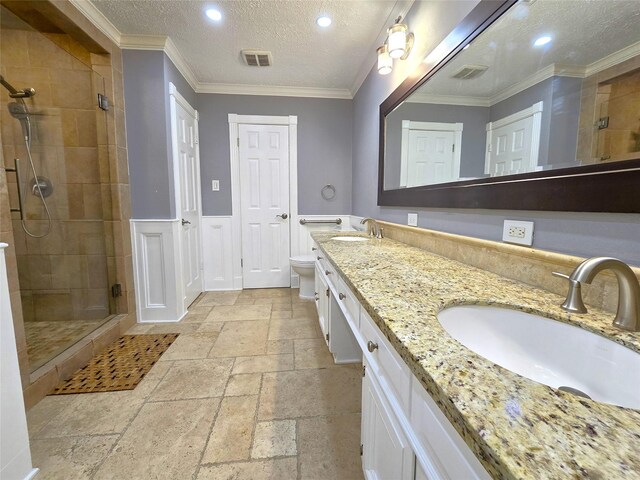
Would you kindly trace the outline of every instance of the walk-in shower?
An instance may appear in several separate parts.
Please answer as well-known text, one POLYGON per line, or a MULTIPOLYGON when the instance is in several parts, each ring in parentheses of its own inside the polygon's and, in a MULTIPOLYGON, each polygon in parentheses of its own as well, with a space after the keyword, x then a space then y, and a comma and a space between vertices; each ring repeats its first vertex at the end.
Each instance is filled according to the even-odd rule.
POLYGON ((16 89, 0 75, 0 82, 9 92, 11 98, 19 99, 19 102, 12 102, 7 105, 10 115, 20 122, 23 134, 30 169, 33 176, 29 184, 29 189, 33 195, 38 196, 42 202, 47 218, 47 225, 43 232, 39 233, 35 233, 29 230, 27 226, 23 210, 23 206, 26 202, 23 195, 28 191, 26 184, 22 184, 20 176, 20 166, 17 157, 14 161, 15 166, 13 170, 17 176, 19 208, 11 210, 20 213, 21 227, 28 236, 35 238, 42 238, 49 234, 51 230, 51 215, 45 197, 52 193, 53 187, 51 183, 46 177, 42 177, 37 174, 31 151, 32 125, 31 118, 29 111, 24 99, 32 97, 36 94, 35 89, 30 87, 20 90, 16 89))
POLYGON ((97 93, 105 93, 105 81, 91 61, 91 54, 62 33, 41 33, 30 26, 4 6, 0 5, 0 89, 1 149, 4 171, 0 172, 7 188, 11 213, 11 228, 0 228, 0 241, 5 241, 15 248, 20 298, 20 305, 12 304, 14 316, 23 320, 29 369, 34 371, 106 322, 117 309, 111 290, 117 269, 113 239, 112 193, 110 179, 107 113, 97 106, 97 93))

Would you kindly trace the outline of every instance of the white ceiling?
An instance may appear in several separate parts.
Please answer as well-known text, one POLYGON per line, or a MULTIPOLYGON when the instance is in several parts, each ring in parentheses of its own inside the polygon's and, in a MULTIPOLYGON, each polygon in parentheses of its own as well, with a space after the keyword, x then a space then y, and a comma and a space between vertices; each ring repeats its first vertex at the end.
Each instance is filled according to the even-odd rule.
POLYGON ((627 52, 640 54, 640 0, 538 0, 531 4, 521 3, 514 7, 462 52, 418 91, 419 95, 429 95, 483 98, 489 99, 499 97, 501 93, 533 76, 545 68, 556 66, 556 70, 566 70, 569 76, 581 76, 585 68, 631 45, 637 44, 627 52), (461 80, 451 78, 462 66, 468 64, 477 64, 490 66, 487 71, 475 79, 461 80), (533 47, 533 42, 542 35, 550 35, 553 39, 551 43, 542 47, 533 47))
POLYGON ((411 3, 404 0, 240 0, 209 2, 198 0, 90 0, 122 35, 142 35, 169 36, 199 83, 208 84, 257 85, 353 90, 362 67, 367 71, 374 65, 376 44, 398 9, 406 8, 411 3), (261 68, 244 66, 240 54, 241 49, 270 50, 273 54, 273 66, 261 68), (204 9, 213 5, 222 12, 223 18, 220 23, 213 22, 204 16, 204 9), (334 21, 329 28, 320 28, 314 21, 322 14, 329 15, 334 21))

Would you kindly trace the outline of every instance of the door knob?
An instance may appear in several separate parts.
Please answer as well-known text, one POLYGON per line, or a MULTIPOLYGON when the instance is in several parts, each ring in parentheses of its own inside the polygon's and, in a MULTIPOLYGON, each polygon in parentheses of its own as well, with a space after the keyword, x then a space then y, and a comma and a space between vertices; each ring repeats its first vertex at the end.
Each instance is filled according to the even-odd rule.
POLYGON ((286 220, 288 218, 288 214, 287 213, 283 213, 283 214, 276 215, 276 217, 279 217, 283 219, 284 220, 286 220))
POLYGON ((189 224, 191 224, 191 222, 187 220, 184 219, 184 217, 181 221, 182 226, 189 224))

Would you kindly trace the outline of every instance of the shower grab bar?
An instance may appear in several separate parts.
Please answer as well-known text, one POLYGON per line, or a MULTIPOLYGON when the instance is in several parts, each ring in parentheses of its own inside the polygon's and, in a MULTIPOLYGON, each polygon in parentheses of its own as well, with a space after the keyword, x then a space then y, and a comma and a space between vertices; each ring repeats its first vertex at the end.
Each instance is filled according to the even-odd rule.
POLYGON ((303 219, 298 220, 301 225, 310 224, 317 224, 334 223, 341 226, 342 220, 340 217, 334 220, 307 220, 303 218, 303 219))
POLYGON ((19 212, 20 216, 20 220, 23 220, 24 218, 22 199, 21 184, 21 179, 19 165, 19 159, 14 157, 14 168, 5 168, 5 172, 11 172, 15 173, 16 177, 16 181, 19 207, 17 208, 10 208, 10 212, 19 212))

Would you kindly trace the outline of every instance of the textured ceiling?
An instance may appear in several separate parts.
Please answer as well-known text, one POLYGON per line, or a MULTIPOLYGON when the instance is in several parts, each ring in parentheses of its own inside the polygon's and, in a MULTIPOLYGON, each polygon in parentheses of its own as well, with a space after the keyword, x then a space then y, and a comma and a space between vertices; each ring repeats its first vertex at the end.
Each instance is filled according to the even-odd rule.
POLYGON ((151 35, 165 35, 171 38, 199 81, 203 83, 214 83, 347 89, 352 87, 362 63, 369 58, 372 66, 375 60, 374 41, 383 30, 397 0, 241 0, 210 2, 195 0, 184 1, 168 0, 93 0, 94 5, 124 34, 151 35), (248 67, 242 63, 240 53, 242 49, 270 50, 273 54, 273 66, 264 68, 248 67), (224 14, 221 23, 210 22, 202 13, 209 6, 215 6, 224 14), (333 20, 332 26, 324 29, 317 26, 315 20, 320 14, 328 14, 333 20))
POLYGON ((421 94, 485 97, 492 97, 553 63, 580 66, 587 66, 630 45, 640 41, 640 0, 537 0, 532 5, 522 4, 517 5, 473 42, 471 46, 460 54, 419 90, 421 94), (475 79, 459 80, 450 78, 465 64, 482 64, 490 67, 485 73, 475 79), (553 37, 552 43, 542 47, 533 47, 533 42, 544 34, 553 37))

